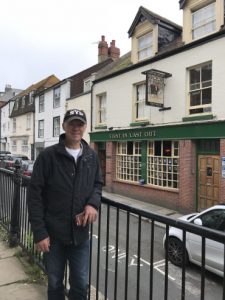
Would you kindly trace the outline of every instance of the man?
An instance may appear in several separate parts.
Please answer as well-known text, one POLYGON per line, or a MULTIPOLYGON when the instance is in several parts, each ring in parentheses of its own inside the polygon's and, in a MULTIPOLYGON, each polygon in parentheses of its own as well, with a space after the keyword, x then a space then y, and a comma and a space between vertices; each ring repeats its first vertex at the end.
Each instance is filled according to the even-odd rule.
POLYGON ((43 150, 37 157, 28 190, 28 202, 29 218, 37 249, 44 253, 44 258, 48 276, 48 300, 65 300, 63 283, 65 266, 68 260, 70 273, 69 278, 70 289, 69 294, 69 300, 87 300, 89 256, 89 225, 96 220, 97 214, 101 199, 102 179, 100 173, 100 168, 98 159, 96 154, 82 138, 86 128, 86 117, 84 112, 77 109, 66 111, 62 125, 65 132, 65 134, 60 135, 59 143, 43 150))

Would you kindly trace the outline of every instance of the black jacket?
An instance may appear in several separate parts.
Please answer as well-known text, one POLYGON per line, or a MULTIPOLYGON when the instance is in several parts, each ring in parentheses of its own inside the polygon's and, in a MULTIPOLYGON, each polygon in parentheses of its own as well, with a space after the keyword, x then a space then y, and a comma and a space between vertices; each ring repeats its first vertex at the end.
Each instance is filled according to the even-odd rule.
POLYGON ((27 194, 29 218, 34 237, 34 241, 38 242, 48 237, 59 240, 65 244, 69 244, 73 242, 77 245, 85 240, 89 238, 89 226, 83 227, 76 226, 74 219, 75 215, 83 211, 85 205, 88 204, 98 209, 100 205, 101 201, 102 180, 100 172, 100 168, 97 154, 88 145, 83 139, 81 142, 83 147, 83 151, 76 164, 73 157, 65 150, 65 134, 61 134, 58 144, 51 146, 43 150, 36 159, 27 194))

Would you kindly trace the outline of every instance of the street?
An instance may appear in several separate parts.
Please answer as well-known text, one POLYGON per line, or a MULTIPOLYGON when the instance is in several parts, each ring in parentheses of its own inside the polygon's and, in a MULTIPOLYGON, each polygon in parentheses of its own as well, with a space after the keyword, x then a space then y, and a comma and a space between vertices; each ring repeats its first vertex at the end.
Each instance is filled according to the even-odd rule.
MULTIPOLYGON (((141 224, 140 261, 140 271, 138 271, 138 243, 137 239, 138 233, 138 216, 130 216, 129 229, 129 252, 127 257, 126 252, 126 243, 127 237, 126 233, 127 219, 127 212, 119 212, 118 263, 117 275, 115 279, 116 265, 116 209, 112 208, 110 210, 108 257, 106 257, 107 248, 106 244, 107 216, 107 210, 104 205, 102 209, 101 234, 100 241, 97 230, 97 222, 94 227, 93 244, 92 275, 92 284, 96 285, 96 266, 97 258, 96 254, 97 250, 98 242, 100 242, 100 258, 99 281, 99 289, 102 294, 106 292, 105 280, 106 276, 108 277, 107 294, 109 300, 119 299, 120 300, 125 299, 134 300, 139 299, 144 300, 149 298, 150 288, 150 254, 151 222, 148 220, 142 220, 141 224), (126 266, 128 271, 127 274, 127 296, 126 293, 126 266), (115 283, 117 287, 117 293, 115 296, 115 283), (108 266, 106 272, 106 260, 108 260, 108 266), (140 286, 138 283, 138 275, 140 279, 140 286)), ((154 236, 153 275, 153 300, 159 300, 164 299, 165 271, 164 248, 163 250, 162 242, 165 230, 162 224, 156 224, 154 236)), ((186 269, 185 299, 190 300, 195 300, 200 299, 201 287, 201 272, 200 268, 190 263, 186 269)), ((181 268, 175 266, 169 262, 168 291, 168 299, 173 300, 181 299, 181 289, 182 279, 181 268)), ((205 289, 205 300, 222 299, 222 278, 219 277, 209 272, 206 272, 205 289)))

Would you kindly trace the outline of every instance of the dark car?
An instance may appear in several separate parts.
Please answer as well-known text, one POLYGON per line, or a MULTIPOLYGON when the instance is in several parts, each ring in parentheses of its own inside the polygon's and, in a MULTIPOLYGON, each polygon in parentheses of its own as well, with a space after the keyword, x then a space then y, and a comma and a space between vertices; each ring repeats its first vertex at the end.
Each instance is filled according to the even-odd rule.
POLYGON ((0 161, 4 160, 5 156, 9 155, 10 154, 12 153, 8 151, 1 150, 0 153, 0 161))
POLYGON ((29 160, 29 158, 28 157, 24 155, 13 154, 9 154, 4 157, 4 158, 1 162, 1 167, 6 169, 13 170, 15 169, 15 165, 14 167, 16 160, 17 162, 18 160, 23 168, 25 164, 26 165, 29 160))

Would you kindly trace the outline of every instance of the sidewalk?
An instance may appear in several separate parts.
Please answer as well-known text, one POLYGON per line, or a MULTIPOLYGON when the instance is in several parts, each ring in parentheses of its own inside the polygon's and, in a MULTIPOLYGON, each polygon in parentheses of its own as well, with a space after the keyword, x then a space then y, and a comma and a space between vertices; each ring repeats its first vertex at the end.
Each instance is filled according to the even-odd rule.
MULTIPOLYGON (((18 252, 18 248, 9 248, 5 242, 0 239, 0 300, 47 300, 46 291, 46 286, 44 285, 34 283, 30 283, 29 276, 26 271, 26 266, 16 255, 18 252)), ((164 215, 174 218, 177 218, 181 216, 178 212, 168 209, 152 204, 135 200, 130 198, 115 194, 113 194, 103 191, 103 196, 104 196, 112 200, 120 202, 134 207, 164 215)), ((99 300, 105 299, 100 294, 99 300)), ((94 290, 92 294, 95 294, 94 290)))

